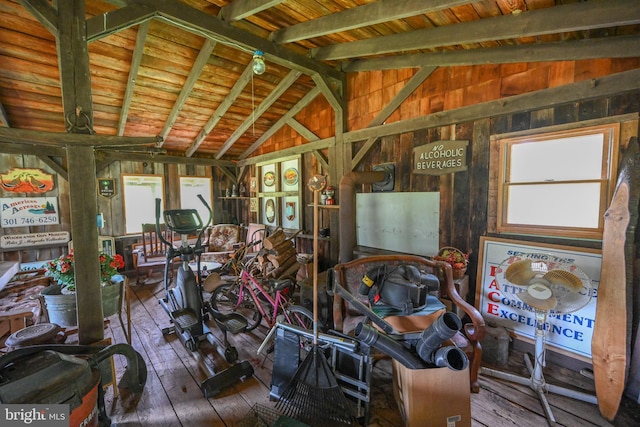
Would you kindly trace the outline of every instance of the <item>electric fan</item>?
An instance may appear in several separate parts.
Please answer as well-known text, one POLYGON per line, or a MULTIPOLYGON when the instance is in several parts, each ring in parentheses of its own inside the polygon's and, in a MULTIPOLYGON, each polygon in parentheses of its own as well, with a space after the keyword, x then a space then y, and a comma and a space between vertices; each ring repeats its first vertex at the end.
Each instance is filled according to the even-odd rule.
POLYGON ((536 321, 535 328, 535 358, 533 367, 530 358, 525 354, 524 361, 530 373, 530 379, 509 373, 483 368, 482 374, 530 386, 538 395, 549 423, 554 426, 555 421, 545 393, 550 392, 591 403, 597 404, 596 396, 545 383, 542 370, 545 365, 545 346, 548 316, 565 314, 579 310, 588 304, 593 292, 591 280, 580 268, 568 260, 548 254, 536 253, 530 253, 511 256, 502 262, 496 270, 495 277, 499 289, 502 295, 518 308, 534 312, 536 321))

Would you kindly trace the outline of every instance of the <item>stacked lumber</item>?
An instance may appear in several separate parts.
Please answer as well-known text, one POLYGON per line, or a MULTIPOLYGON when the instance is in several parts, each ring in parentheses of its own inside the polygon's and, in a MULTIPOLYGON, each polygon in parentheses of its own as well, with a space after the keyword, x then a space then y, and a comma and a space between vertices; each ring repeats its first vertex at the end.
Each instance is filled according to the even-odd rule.
POLYGON ((286 233, 280 228, 279 228, 263 240, 263 248, 257 256, 258 262, 265 277, 281 278, 291 276, 295 276, 299 267, 297 260, 297 253, 293 243, 295 236, 287 237, 286 233))

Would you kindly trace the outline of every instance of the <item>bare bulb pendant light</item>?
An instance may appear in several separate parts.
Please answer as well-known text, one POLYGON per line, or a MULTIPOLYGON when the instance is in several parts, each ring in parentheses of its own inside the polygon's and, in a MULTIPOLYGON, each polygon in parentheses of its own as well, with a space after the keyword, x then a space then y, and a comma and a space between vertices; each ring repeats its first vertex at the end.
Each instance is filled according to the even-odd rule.
POLYGON ((264 55, 262 51, 258 50, 257 49, 254 53, 253 58, 253 63, 252 70, 253 68, 253 73, 257 75, 261 75, 265 72, 266 68, 266 66, 264 60, 264 55))

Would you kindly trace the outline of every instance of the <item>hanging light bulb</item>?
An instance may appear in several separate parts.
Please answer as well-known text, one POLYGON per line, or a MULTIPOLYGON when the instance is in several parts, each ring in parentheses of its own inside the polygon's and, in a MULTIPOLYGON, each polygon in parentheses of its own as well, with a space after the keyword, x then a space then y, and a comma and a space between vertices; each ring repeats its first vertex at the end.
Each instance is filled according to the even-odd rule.
POLYGON ((262 75, 265 71, 266 70, 266 66, 264 60, 264 55, 262 51, 258 50, 257 49, 254 53, 253 58, 253 67, 252 67, 254 74, 258 75, 262 75))

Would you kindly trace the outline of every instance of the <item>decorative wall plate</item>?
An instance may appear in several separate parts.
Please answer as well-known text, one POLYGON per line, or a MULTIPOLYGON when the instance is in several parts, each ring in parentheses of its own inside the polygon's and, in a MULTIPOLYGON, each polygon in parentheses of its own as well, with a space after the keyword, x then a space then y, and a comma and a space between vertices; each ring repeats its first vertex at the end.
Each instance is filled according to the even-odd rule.
POLYGON ((292 167, 285 170, 283 175, 284 177, 284 181, 286 185, 292 186, 298 183, 299 176, 298 172, 299 171, 295 168, 292 167))
POLYGON ((264 174, 263 178, 263 182, 266 187, 271 187, 275 185, 276 177, 274 172, 270 171, 269 171, 264 174))
POLYGON ((276 211, 275 203, 273 199, 268 199, 265 204, 265 217, 268 223, 272 223, 275 221, 276 211))

